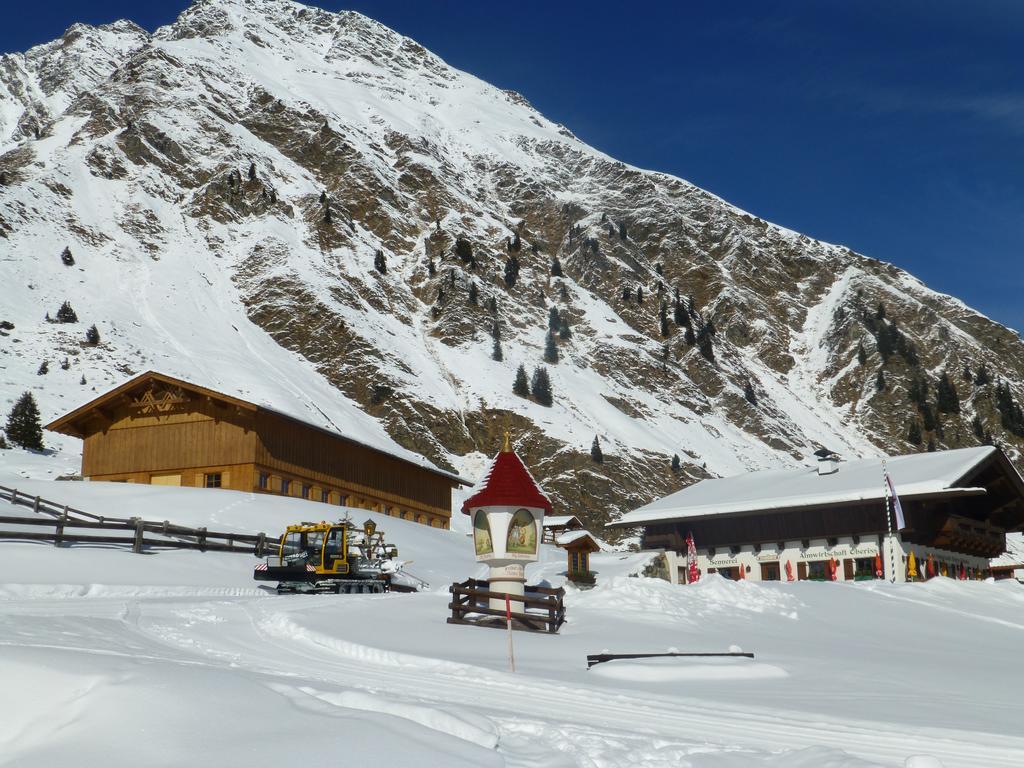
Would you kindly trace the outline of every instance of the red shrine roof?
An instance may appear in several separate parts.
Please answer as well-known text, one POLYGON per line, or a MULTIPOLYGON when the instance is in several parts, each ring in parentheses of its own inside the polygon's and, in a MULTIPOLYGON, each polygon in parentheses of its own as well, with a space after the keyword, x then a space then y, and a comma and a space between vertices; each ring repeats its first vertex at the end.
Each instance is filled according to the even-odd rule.
POLYGON ((550 515, 552 509, 552 505, 519 457, 506 445, 506 449, 498 453, 492 462, 491 466, 483 481, 474 488, 470 496, 462 505, 462 512, 468 515, 471 508, 486 506, 514 506, 540 508, 550 515))

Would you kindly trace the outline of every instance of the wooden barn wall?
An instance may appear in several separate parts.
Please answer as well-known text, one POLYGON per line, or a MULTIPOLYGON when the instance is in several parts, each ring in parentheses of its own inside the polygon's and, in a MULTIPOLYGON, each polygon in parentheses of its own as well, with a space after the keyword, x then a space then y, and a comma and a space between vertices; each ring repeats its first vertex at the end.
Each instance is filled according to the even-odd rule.
POLYGON ((83 441, 83 475, 92 476, 139 472, 162 472, 168 470, 252 463, 256 447, 256 434, 243 426, 252 416, 236 413, 232 408, 221 408, 205 400, 195 400, 173 413, 140 416, 133 413, 130 406, 124 404, 112 413, 112 421, 106 429, 89 434, 83 441))
POLYGON ((450 514, 452 482, 442 476, 390 456, 271 414, 260 413, 257 423, 258 441, 256 452, 256 463, 287 473, 308 477, 319 483, 342 486, 355 484, 429 507, 446 515, 450 514))

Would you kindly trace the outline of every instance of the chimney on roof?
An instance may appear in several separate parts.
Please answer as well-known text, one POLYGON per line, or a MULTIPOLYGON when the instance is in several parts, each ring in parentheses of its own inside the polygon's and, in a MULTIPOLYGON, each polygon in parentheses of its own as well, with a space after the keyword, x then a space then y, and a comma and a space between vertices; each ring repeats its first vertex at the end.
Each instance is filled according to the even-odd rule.
POLYGON ((818 462, 817 468, 819 476, 829 475, 838 472, 839 468, 840 456, 832 451, 822 448, 815 452, 818 462))

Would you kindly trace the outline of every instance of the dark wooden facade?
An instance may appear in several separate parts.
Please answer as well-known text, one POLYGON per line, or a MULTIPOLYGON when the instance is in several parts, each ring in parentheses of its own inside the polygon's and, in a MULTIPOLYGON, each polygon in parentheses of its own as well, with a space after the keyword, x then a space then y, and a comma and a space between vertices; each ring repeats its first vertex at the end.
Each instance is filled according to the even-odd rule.
POLYGON ((370 509, 446 529, 451 517, 451 489, 466 482, 454 475, 409 461, 274 410, 158 373, 149 371, 47 425, 47 429, 83 438, 83 477, 99 480, 220 488, 295 496, 326 503, 370 509))

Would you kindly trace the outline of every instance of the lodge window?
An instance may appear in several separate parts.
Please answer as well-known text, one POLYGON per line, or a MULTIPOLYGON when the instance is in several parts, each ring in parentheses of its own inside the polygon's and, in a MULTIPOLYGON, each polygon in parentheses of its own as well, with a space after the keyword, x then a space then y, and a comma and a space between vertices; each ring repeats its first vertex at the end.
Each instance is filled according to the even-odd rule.
POLYGON ((778 562, 766 562, 760 564, 761 580, 764 581, 780 581, 781 579, 780 566, 778 562))
POLYGON ((399 515, 402 520, 407 519, 408 515, 407 511, 403 510, 401 510, 400 515, 399 515))
POLYGON ((829 578, 828 571, 828 561, 821 560, 817 561, 810 561, 808 564, 808 574, 807 578, 811 580, 825 580, 829 578))
POLYGON ((320 499, 322 503, 329 503, 330 494, 330 490, 321 490, 321 499, 320 499))
POLYGON ((311 486, 307 484, 302 484, 301 489, 301 495, 303 499, 309 499, 311 492, 311 486))
POLYGON ((268 489, 269 485, 269 474, 265 472, 260 472, 258 478, 258 487, 262 490, 268 489))
POLYGON ((281 485, 281 493, 285 495, 289 495, 291 484, 291 480, 286 478, 282 478, 281 485))
POLYGON ((218 472, 219 473, 205 473, 205 488, 220 488, 222 484, 222 474, 218 472))
POLYGON ((858 558, 854 560, 855 570, 855 574, 854 578, 859 580, 873 578, 875 577, 875 558, 870 557, 866 558, 858 558))
POLYGON ((347 506, 349 498, 348 495, 340 494, 339 497, 339 506, 347 506))

